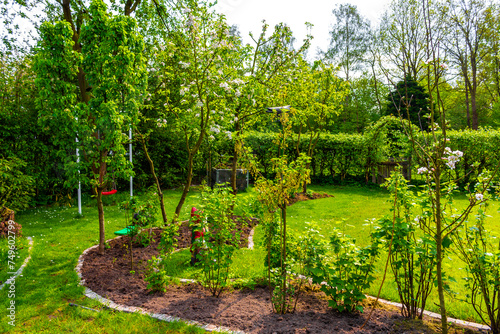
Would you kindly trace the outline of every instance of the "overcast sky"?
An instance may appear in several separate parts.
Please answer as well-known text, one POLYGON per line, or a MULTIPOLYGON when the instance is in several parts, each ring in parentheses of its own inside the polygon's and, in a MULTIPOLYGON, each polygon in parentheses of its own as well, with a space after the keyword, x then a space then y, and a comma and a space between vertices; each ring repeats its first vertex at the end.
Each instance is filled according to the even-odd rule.
POLYGON ((226 15, 229 25, 237 24, 245 43, 250 43, 251 39, 248 36, 248 32, 252 31, 257 38, 261 28, 263 18, 270 26, 270 31, 278 22, 283 22, 290 26, 297 40, 295 47, 298 47, 300 42, 306 37, 307 30, 304 22, 309 22, 314 25, 310 33, 314 36, 308 58, 315 57, 317 48, 326 49, 329 42, 329 30, 334 19, 332 12, 336 5, 342 3, 349 3, 356 6, 361 15, 369 19, 373 24, 378 21, 381 15, 389 4, 390 0, 357 0, 343 1, 335 0, 331 1, 323 0, 311 0, 307 1, 301 0, 219 0, 216 10, 226 15))

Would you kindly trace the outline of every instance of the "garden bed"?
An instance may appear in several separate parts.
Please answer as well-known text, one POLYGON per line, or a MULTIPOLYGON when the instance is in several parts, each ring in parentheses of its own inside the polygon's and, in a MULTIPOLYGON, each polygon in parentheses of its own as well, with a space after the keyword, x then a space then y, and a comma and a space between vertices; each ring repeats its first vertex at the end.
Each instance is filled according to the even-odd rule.
MULTIPOLYGON (((212 297, 208 291, 198 284, 190 284, 170 285, 164 293, 151 293, 147 288, 147 284, 144 280, 144 272, 147 261, 154 255, 158 256, 157 246, 159 239, 160 230, 154 229, 154 243, 146 247, 142 247, 138 244, 134 246, 135 273, 131 273, 128 250, 128 236, 111 240, 104 256, 99 255, 96 248, 89 251, 85 256, 81 274, 86 286, 100 295, 122 305, 140 307, 150 312, 166 314, 188 320, 225 327, 249 333, 420 333, 439 333, 439 325, 436 320, 424 322, 406 321, 400 314, 397 308, 384 306, 375 310, 371 319, 363 330, 360 329, 366 319, 369 312, 349 314, 336 312, 330 308, 324 294, 313 287, 307 287, 298 301, 296 313, 283 315, 274 314, 271 309, 268 288, 259 285, 253 289, 230 290, 223 292, 220 298, 212 297)), ((180 229, 179 248, 188 247, 190 240, 189 229, 186 222, 180 229)), ((241 238, 242 246, 245 247, 251 227, 242 229, 241 238)), ((471 329, 455 328, 449 333, 475 333, 471 329)), ((367 312, 370 305, 368 301, 365 304, 367 312)))
POLYGON ((309 194, 302 192, 298 193, 296 193, 294 197, 289 199, 288 206, 289 206, 297 202, 323 198, 334 197, 334 196, 329 194, 323 193, 316 193, 316 192, 309 194))

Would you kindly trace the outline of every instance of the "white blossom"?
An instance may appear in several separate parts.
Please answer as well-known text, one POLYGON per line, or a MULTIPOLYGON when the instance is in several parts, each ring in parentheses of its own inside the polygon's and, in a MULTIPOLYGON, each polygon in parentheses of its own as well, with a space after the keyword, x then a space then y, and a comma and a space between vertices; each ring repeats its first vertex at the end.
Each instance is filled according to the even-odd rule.
POLYGON ((225 132, 229 139, 232 139, 232 135, 231 131, 225 131, 225 132))
POLYGON ((233 79, 232 83, 237 85, 241 85, 244 84, 244 81, 238 78, 234 80, 233 79))
POLYGON ((428 169, 425 167, 420 167, 419 169, 418 167, 417 174, 423 174, 428 172, 428 169))
POLYGON ((182 68, 186 68, 190 66, 190 64, 191 63, 187 62, 180 61, 179 64, 182 68))
POLYGON ((458 150, 454 151, 450 151, 452 150, 448 147, 446 147, 444 151, 444 153, 448 155, 448 157, 443 157, 443 159, 447 160, 447 161, 446 165, 451 169, 455 169, 455 165, 459 162, 461 157, 463 156, 463 152, 458 150))
POLYGON ((158 127, 162 127, 166 125, 167 124, 167 120, 165 119, 157 119, 157 125, 158 127))
POLYGON ((484 197, 483 194, 479 193, 477 193, 476 192, 475 197, 477 201, 482 201, 484 197))
POLYGON ((220 134, 220 128, 216 123, 214 126, 210 127, 210 131, 218 134, 219 132, 220 134))

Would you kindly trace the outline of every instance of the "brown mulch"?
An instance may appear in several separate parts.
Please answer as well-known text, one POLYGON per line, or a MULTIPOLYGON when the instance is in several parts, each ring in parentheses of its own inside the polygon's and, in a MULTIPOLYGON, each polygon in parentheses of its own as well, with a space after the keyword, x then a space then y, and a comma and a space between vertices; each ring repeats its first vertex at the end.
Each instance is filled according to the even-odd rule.
MULTIPOLYGON (((154 229, 154 243, 146 247, 135 245, 133 251, 136 273, 132 276, 130 269, 128 247, 128 236, 109 241, 109 247, 103 256, 98 255, 96 248, 85 255, 82 273, 86 286, 100 295, 112 300, 116 303, 143 308, 154 313, 161 313, 207 324, 222 326, 249 333, 404 333, 412 334, 419 333, 439 333, 439 325, 436 320, 423 322, 405 320, 396 308, 385 306, 377 307, 365 328, 360 329, 367 318, 371 302, 366 301, 365 306, 367 312, 350 314, 337 312, 328 307, 328 302, 324 294, 309 286, 302 294, 295 313, 282 315, 272 313, 267 287, 257 287, 253 290, 249 289, 224 291, 219 298, 212 297, 208 290, 197 284, 170 285, 165 293, 147 291, 147 284, 144 280, 144 272, 148 259, 158 255, 157 246, 161 230, 154 229)), ((190 230, 185 222, 180 229, 179 248, 189 247, 190 239, 190 230)), ((246 247, 251 227, 242 228, 240 223, 242 247, 246 247)), ((470 329, 453 328, 449 333, 476 333, 470 329)), ((253 226, 258 222, 251 220, 249 226, 253 226)))
POLYGON ((294 197, 290 199, 289 198, 288 206, 300 201, 304 201, 324 198, 333 197, 335 196, 324 193, 314 193, 313 192, 311 196, 309 196, 305 193, 301 192, 302 193, 296 193, 294 197))

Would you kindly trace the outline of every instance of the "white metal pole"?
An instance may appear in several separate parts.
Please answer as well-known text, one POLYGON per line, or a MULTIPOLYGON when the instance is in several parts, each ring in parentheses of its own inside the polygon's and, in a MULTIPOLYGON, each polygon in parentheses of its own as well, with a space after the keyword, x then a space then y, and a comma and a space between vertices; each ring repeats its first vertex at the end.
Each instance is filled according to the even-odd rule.
MULTIPOLYGON (((129 160, 132 165, 133 160, 132 157, 132 129, 130 126, 129 133, 129 138, 130 142, 129 143, 129 160)), ((130 176, 130 197, 133 197, 133 176, 130 176)))
MULTIPOLYGON (((81 216, 82 213, 81 198, 81 183, 79 178, 78 195, 78 212, 81 216)), ((78 144, 77 145, 76 152, 77 159, 77 163, 78 165, 80 161, 79 157, 79 153, 78 144)), ((78 143, 78 138, 76 137, 75 139, 77 144, 78 143)), ((80 170, 78 172, 80 175, 80 170)))

